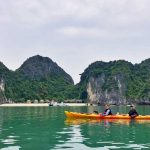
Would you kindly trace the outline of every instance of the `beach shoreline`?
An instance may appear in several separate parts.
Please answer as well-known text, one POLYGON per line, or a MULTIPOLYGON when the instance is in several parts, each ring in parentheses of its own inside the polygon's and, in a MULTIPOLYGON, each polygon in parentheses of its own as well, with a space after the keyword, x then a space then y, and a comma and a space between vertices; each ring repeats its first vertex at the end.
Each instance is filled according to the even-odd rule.
MULTIPOLYGON (((11 104, 7 103, 5 104, 1 104, 0 107, 49 107, 49 103, 13 103, 11 104)), ((66 106, 87 106, 87 104, 85 103, 62 103, 65 105, 62 105, 63 107, 66 106)), ((57 107, 55 106, 50 106, 53 107, 57 107)), ((61 105, 57 105, 60 106, 61 106, 61 105)))

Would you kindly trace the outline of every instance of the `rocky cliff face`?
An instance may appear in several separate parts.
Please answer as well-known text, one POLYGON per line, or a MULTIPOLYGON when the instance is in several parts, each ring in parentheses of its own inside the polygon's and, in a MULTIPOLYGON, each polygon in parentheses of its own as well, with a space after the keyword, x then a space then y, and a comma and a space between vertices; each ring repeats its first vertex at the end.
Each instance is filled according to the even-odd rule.
POLYGON ((123 104, 127 103, 127 101, 124 95, 125 95, 126 87, 127 86, 125 82, 124 81, 124 77, 121 75, 115 75, 112 79, 113 84, 117 87, 113 88, 103 89, 103 88, 107 83, 107 79, 104 74, 95 78, 94 77, 90 77, 88 83, 87 82, 87 87, 88 97, 91 103, 98 103, 102 104, 106 103, 115 104, 123 104))
POLYGON ((10 75, 8 74, 12 71, 8 71, 10 70, 1 62, 0 63, 0 103, 5 103, 6 102, 5 91, 5 79, 3 78, 7 77, 6 78, 10 75))
POLYGON ((0 104, 4 103, 8 100, 7 99, 5 95, 5 86, 4 79, 1 79, 0 82, 0 104))

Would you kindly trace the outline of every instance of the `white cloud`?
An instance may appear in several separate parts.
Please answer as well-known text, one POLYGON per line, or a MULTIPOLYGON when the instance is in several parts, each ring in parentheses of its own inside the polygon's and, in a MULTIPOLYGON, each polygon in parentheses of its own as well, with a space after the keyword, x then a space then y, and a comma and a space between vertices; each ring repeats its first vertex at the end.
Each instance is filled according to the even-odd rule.
POLYGON ((131 31, 132 29, 125 30, 121 29, 117 28, 119 29, 113 28, 114 29, 109 28, 87 27, 80 27, 70 26, 68 27, 63 27, 57 30, 58 32, 59 33, 69 38, 85 38, 94 39, 101 38, 109 40, 112 39, 121 39, 132 38, 136 38, 141 37, 141 32, 138 30, 135 31, 137 32, 133 32, 131 31))
MULTIPOLYGON (((8 15, 11 21, 15 20, 16 21, 26 23, 44 23, 56 21, 61 21, 65 18, 71 19, 72 17, 72 20, 76 19, 80 19, 81 22, 86 20, 89 21, 89 19, 100 19, 99 21, 111 23, 118 21, 117 24, 123 22, 123 24, 129 21, 132 22, 140 22, 141 19, 149 17, 149 9, 150 1, 148 0, 120 0, 81 0, 54 0, 56 1, 48 0, 20 0, 13 0, 15 1, 9 0, 5 0, 7 1, 1 1, 0 10, 0 15, 4 17, 8 18, 8 15)), ((5 20, 0 18, 1 22, 5 20)))
POLYGON ((106 34, 104 30, 99 31, 99 29, 93 28, 76 27, 64 27, 59 30, 58 31, 58 32, 70 37, 85 37, 89 36, 87 37, 92 37, 105 36, 107 33, 106 34))

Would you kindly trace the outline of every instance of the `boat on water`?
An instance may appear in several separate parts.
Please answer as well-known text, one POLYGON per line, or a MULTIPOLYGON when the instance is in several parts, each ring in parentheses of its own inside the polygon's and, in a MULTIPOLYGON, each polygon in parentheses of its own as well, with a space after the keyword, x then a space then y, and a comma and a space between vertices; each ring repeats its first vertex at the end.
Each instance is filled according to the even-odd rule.
POLYGON ((49 106, 66 106, 68 105, 62 102, 60 103, 55 102, 53 103, 49 103, 49 106))
MULTIPOLYGON (((103 116, 99 114, 93 114, 95 113, 89 114, 83 113, 73 112, 65 111, 66 116, 69 118, 77 118, 92 119, 131 119, 131 117, 127 114, 119 114, 113 115, 103 116)), ((140 115, 136 117, 133 119, 140 120, 150 120, 150 115, 144 115, 146 116, 142 115, 140 115)))

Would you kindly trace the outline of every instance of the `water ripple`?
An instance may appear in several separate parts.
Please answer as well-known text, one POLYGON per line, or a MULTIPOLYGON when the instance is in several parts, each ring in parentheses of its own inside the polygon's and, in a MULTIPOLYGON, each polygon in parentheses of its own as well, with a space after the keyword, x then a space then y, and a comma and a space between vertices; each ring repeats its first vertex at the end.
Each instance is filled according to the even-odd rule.
POLYGON ((8 146, 10 147, 2 148, 0 150, 18 150, 22 147, 18 146, 8 146))
POLYGON ((18 140, 10 139, 3 139, 1 142, 4 144, 16 144, 14 143, 18 140))

